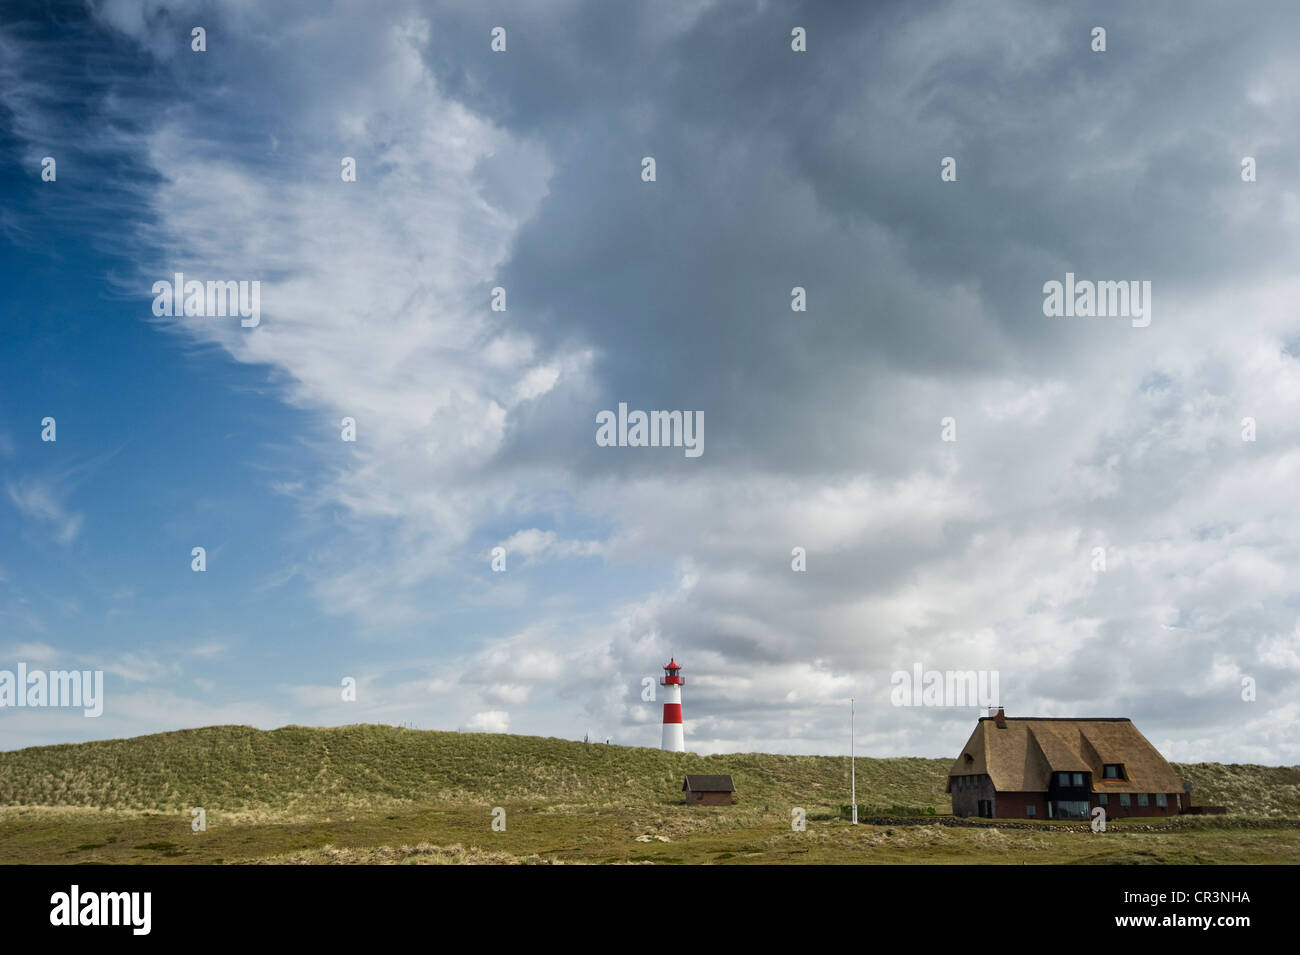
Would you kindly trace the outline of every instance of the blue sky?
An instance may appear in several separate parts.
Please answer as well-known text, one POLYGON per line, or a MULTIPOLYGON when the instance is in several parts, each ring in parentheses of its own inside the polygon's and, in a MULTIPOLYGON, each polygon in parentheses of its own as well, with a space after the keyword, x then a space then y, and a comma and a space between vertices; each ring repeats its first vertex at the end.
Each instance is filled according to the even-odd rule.
POLYGON ((660 710, 640 690, 673 653, 685 668, 688 749, 846 753, 847 699, 858 698, 859 753, 947 756, 966 740, 977 709, 892 707, 889 677, 899 669, 993 669, 1011 715, 1130 716, 1171 759, 1300 761, 1300 522, 1291 503, 1300 469, 1300 323, 1294 314, 1299 116, 1291 6, 1265 3, 1252 23, 1209 5, 1194 19, 1173 2, 1057 10, 1026 2, 839 5, 675 1, 644 11, 605 4, 357 3, 103 2, 7 5, 0 22, 0 428, 0 667, 103 668, 108 699, 98 720, 55 709, 0 711, 0 748, 226 723, 331 725, 368 721, 658 744, 660 710), (1152 323, 1044 316, 1042 284, 1066 276, 1153 282, 1152 323), (261 282, 261 324, 214 316, 154 317, 151 286, 181 270, 190 278, 261 282), (702 412, 706 450, 597 447, 595 415, 618 406, 702 412), (1107 52, 1089 49, 1094 24, 1108 27, 1107 52), (190 571, 192 547, 206 547, 207 571, 190 571), (808 51, 791 50, 791 27, 807 29, 808 51), (808 311, 791 311, 792 287, 807 289, 808 311), (357 420, 357 442, 339 439, 343 416, 357 420), (642 157, 656 157, 657 181, 641 181, 642 157), (57 442, 39 440, 45 416, 57 419, 57 442), (956 157, 956 182, 939 178, 942 157, 956 157), (358 700, 341 700, 342 678, 358 679, 358 700), (489 308, 492 288, 507 289, 507 311, 489 308), (791 570, 792 547, 807 549, 807 571, 791 570), (1258 160, 1258 180, 1241 180, 1244 156, 1258 160), (507 27, 507 50, 489 48, 496 25, 507 27))

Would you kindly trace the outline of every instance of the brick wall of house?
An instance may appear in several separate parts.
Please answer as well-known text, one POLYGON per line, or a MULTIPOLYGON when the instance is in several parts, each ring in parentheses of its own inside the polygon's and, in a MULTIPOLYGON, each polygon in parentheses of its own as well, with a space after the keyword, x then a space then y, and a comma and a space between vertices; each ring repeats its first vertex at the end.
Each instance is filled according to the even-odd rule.
MULTIPOLYGON (((978 816, 978 800, 993 800, 993 818, 1049 820, 1046 793, 1028 792, 995 792, 991 784, 959 787, 954 779, 952 795, 953 814, 960 817, 978 816), (1027 806, 1034 806, 1034 816, 1027 815, 1027 806)), ((1148 806, 1139 806, 1136 793, 1131 795, 1129 807, 1121 806, 1119 794, 1110 794, 1105 808, 1108 819, 1131 817, 1160 817, 1177 815, 1189 805, 1187 793, 1168 794, 1166 807, 1155 806, 1154 794, 1148 794, 1148 806)), ((1099 794, 1093 794, 1090 799, 1090 808, 1100 805, 1099 794)))
POLYGON ((967 816, 978 816, 979 800, 994 800, 996 796, 992 783, 985 777, 978 785, 971 785, 964 782, 972 777, 951 776, 952 789, 951 794, 954 815, 962 817, 967 816))
MULTIPOLYGON (((1130 794, 1130 805, 1126 807, 1120 804, 1120 796, 1116 794, 1109 794, 1107 803, 1104 807, 1108 819, 1131 817, 1160 817, 1178 815, 1187 804, 1187 793, 1169 793, 1167 797, 1167 805, 1163 807, 1155 805, 1154 794, 1147 794, 1148 805, 1139 807, 1137 794, 1130 794)), ((1089 802, 1092 807, 1101 806, 1099 794, 1094 794, 1089 802)))
POLYGON ((1023 819, 1027 818, 1048 819, 1047 798, 1046 793, 1026 792, 1002 792, 996 794, 994 802, 994 818, 1023 819), (1033 805, 1035 814, 1031 817, 1027 813, 1027 807, 1033 805))
POLYGON ((730 805, 733 801, 731 792, 688 792, 686 800, 687 804, 710 805, 730 805))

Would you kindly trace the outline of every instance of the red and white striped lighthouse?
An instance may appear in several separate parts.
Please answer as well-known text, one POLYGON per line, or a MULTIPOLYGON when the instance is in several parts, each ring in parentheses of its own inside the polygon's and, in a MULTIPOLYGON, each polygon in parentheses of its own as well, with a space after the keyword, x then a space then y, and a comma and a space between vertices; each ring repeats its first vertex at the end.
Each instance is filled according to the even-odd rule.
POLYGON ((662 750, 677 752, 685 752, 682 720, 681 689, 685 679, 680 675, 680 667, 672 658, 669 663, 664 668, 666 674, 659 684, 665 688, 661 745, 662 750))

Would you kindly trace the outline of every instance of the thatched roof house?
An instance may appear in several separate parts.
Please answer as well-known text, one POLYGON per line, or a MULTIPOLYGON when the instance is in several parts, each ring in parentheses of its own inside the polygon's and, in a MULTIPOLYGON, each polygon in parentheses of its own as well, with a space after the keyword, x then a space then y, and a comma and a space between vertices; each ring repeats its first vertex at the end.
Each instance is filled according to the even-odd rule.
POLYGON ((1101 805, 1108 817, 1173 815, 1188 808, 1185 788, 1172 767, 1128 718, 1008 718, 1000 708, 981 719, 950 771, 947 790, 952 796, 954 815, 994 817, 1088 819, 1093 808, 1101 805))

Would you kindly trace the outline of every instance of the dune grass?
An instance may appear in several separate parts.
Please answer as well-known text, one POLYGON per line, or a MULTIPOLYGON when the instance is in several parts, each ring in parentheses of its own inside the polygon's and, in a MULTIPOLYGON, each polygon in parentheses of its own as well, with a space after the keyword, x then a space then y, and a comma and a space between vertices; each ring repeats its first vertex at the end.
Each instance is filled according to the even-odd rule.
MULTIPOLYGON (((1010 830, 995 825, 953 829, 922 816, 912 825, 851 827, 838 816, 849 783, 847 758, 737 753, 712 757, 503 734, 459 734, 360 724, 334 728, 287 727, 272 731, 224 725, 136 738, 0 752, 0 863, 147 863, 404 864, 892 862, 921 863, 1300 862, 1300 767, 1178 765, 1197 803, 1226 805, 1235 816, 1122 821, 1104 835, 1048 827, 1010 830), (727 807, 681 806, 681 779, 687 773, 730 773, 737 786, 737 805, 727 807), (207 831, 192 832, 190 808, 206 809, 207 831), (506 810, 506 831, 491 829, 493 806, 506 810), (805 810, 807 830, 791 830, 791 809, 805 810)), ((861 804, 947 813, 951 807, 943 786, 950 759, 858 759, 858 793, 861 804)))
MULTIPOLYGON (((728 773, 734 777, 743 806, 808 804, 827 807, 843 802, 848 780, 847 758, 742 754, 711 757, 527 736, 422 731, 379 725, 360 725, 332 728, 287 727, 267 732, 241 726, 219 726, 134 738, 0 752, 0 804, 175 811, 197 805, 227 811, 319 812, 323 807, 356 809, 415 803, 449 802, 491 805, 511 801, 582 806, 665 805, 680 801, 681 778, 687 773, 728 773)), ((943 790, 947 760, 901 758, 857 761, 859 791, 882 805, 928 805, 945 812, 949 801, 943 790)))

